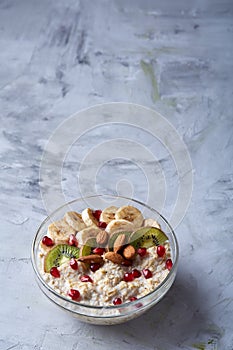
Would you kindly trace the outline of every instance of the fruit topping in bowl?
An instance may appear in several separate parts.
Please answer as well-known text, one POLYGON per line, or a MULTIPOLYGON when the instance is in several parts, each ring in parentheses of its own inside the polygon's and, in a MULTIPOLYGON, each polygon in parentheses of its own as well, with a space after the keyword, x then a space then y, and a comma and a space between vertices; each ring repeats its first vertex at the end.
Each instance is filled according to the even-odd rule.
POLYGON ((157 221, 151 218, 145 218, 138 208, 131 206, 123 206, 119 208, 112 206, 102 210, 93 210, 89 208, 84 209, 81 214, 73 211, 65 213, 64 218, 49 225, 46 234, 41 240, 39 253, 40 265, 40 273, 47 284, 60 294, 78 302, 96 306, 108 306, 131 302, 140 298, 151 292, 158 287, 170 272, 172 265, 169 240, 157 221))

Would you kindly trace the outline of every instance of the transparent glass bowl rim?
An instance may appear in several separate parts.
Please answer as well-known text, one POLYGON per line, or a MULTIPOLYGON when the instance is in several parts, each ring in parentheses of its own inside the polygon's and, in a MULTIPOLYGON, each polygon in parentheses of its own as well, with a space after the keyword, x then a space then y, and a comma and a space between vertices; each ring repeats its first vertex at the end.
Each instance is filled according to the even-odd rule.
POLYGON ((34 271, 37 277, 44 287, 57 297, 68 303, 88 309, 107 309, 109 310, 118 308, 119 309, 123 309, 127 307, 132 305, 132 306, 154 294, 163 287, 170 278, 173 272, 176 271, 177 266, 179 257, 179 251, 178 242, 174 231, 168 221, 157 211, 153 208, 146 204, 138 200, 131 198, 119 195, 105 194, 97 194, 93 195, 81 197, 66 203, 58 208, 49 215, 46 218, 40 225, 32 242, 31 253, 31 260, 34 271), (98 198, 102 197, 121 198, 125 200, 129 200, 139 204, 150 210, 156 214, 159 215, 169 228, 172 237, 174 242, 174 251, 173 264, 172 268, 169 273, 163 281, 153 291, 138 299, 129 303, 123 303, 119 305, 115 306, 96 306, 80 303, 67 298, 59 294, 44 281, 37 268, 35 253, 35 248, 37 238, 41 230, 48 221, 58 212, 65 207, 74 203, 84 201, 85 199, 98 198))

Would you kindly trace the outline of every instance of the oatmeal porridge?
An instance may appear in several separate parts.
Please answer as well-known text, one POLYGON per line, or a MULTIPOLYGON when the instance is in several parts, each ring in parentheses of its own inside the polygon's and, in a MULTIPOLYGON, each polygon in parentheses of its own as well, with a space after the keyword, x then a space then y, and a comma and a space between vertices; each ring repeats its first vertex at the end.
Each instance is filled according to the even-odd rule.
POLYGON ((129 206, 116 207, 112 206, 102 210, 93 210, 89 208, 84 209, 81 214, 74 212, 67 212, 61 220, 51 223, 48 228, 47 233, 40 242, 39 258, 40 262, 40 272, 45 282, 61 295, 81 303, 96 306, 111 306, 133 301, 143 297, 157 288, 170 272, 172 265, 169 240, 156 220, 149 218, 144 218, 141 212, 135 207, 129 206))

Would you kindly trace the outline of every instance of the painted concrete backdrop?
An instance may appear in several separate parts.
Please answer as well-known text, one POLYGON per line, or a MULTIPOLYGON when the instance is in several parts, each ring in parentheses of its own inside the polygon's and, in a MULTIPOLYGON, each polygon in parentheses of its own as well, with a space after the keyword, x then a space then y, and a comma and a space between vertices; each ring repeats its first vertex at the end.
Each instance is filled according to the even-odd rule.
MULTIPOLYGON (((165 350, 178 349, 233 350, 233 242, 232 238, 233 186, 233 3, 229 0, 176 1, 102 0, 33 1, 0 0, 0 169, 1 252, 0 257, 1 286, 0 291, 0 350, 43 350, 108 349, 165 350), (112 327, 94 326, 81 323, 60 310, 45 298, 37 286, 30 261, 30 248, 33 237, 46 212, 40 193, 39 174, 41 158, 49 137, 69 116, 86 107, 112 101, 136 103, 157 110, 174 129, 186 146, 192 162, 193 189, 189 207, 183 219, 175 227, 180 247, 179 269, 175 283, 165 298, 145 315, 126 324, 112 327)), ((87 130, 67 153, 62 172, 61 183, 65 200, 70 200, 90 191, 90 183, 97 193, 118 193, 131 195, 139 200, 147 201, 149 189, 155 193, 153 205, 157 207, 161 189, 158 176, 162 174, 161 181, 165 179, 163 214, 169 218, 175 204, 180 181, 172 155, 161 141, 146 130, 140 130, 131 125, 108 125, 107 115, 104 126, 87 130), (140 152, 134 152, 130 158, 126 158, 124 146, 117 148, 120 153, 116 155, 107 152, 108 141, 119 138, 133 142, 151 153, 152 160, 140 156, 140 152), (89 172, 84 178, 78 173, 83 162, 89 172), (98 148, 102 144, 105 148, 106 162, 98 148), (153 175, 148 188, 147 174, 153 175)), ((50 188, 55 193, 58 185, 55 181, 50 188)), ((147 129, 155 126, 148 122, 147 129)))

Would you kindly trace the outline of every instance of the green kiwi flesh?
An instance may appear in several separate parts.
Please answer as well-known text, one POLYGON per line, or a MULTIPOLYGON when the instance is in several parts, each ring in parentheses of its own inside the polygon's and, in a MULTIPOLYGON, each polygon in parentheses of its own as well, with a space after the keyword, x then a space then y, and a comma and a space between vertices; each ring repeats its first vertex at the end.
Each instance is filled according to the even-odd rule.
POLYGON ((91 254, 94 247, 95 249, 96 245, 97 247, 96 238, 92 237, 90 238, 88 238, 84 245, 81 247, 80 252, 80 256, 86 256, 91 254))
POLYGON ((121 232, 116 232, 111 235, 108 242, 108 248, 111 250, 113 250, 114 243, 117 238, 120 234, 125 234, 126 238, 126 240, 128 240, 130 236, 132 233, 133 232, 123 231, 121 232))
POLYGON ((58 267, 72 258, 79 258, 79 253, 80 249, 74 246, 71 246, 67 244, 58 244, 48 252, 45 258, 44 264, 44 268, 45 272, 50 272, 51 268, 54 267, 58 267))
POLYGON ((130 237, 130 244, 136 248, 136 249, 141 247, 148 248, 152 247, 153 246, 163 245, 167 240, 168 242, 168 238, 165 233, 161 230, 157 228, 153 227, 146 227, 138 230, 132 233, 130 237))

